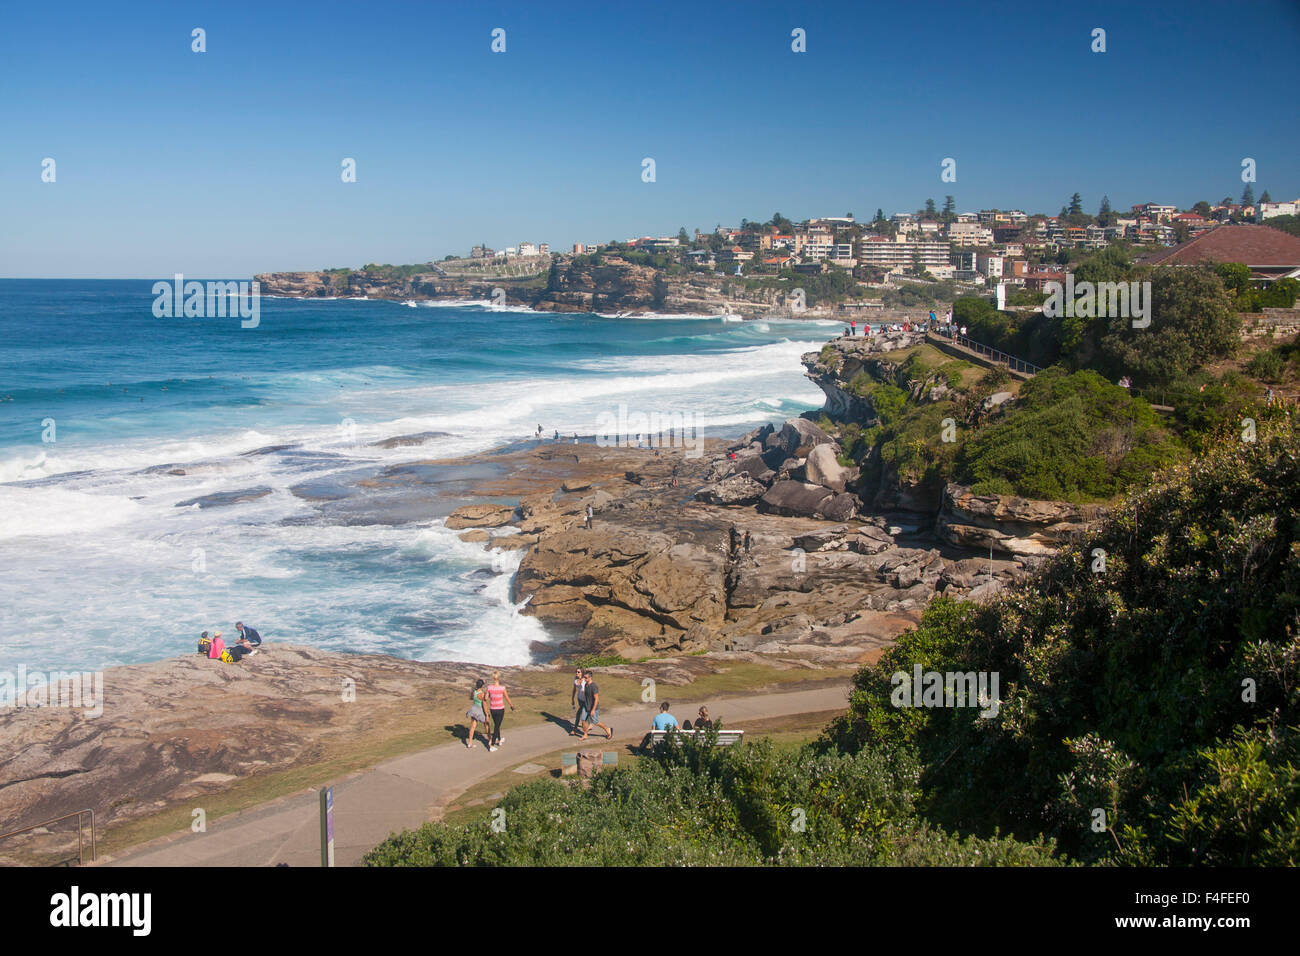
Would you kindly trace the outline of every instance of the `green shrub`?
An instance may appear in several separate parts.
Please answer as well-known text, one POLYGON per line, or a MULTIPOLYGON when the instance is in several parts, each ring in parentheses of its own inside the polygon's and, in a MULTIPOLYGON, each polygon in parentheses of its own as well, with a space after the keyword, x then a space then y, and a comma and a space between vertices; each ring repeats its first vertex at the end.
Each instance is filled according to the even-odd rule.
POLYGON ((1246 364, 1246 371, 1251 375, 1262 380, 1281 383, 1286 365, 1281 354, 1275 349, 1270 349, 1257 354, 1246 364))
POLYGON ((962 446, 956 469, 960 480, 971 485, 1009 487, 1025 497, 1067 500, 1107 500, 1158 467, 1176 460, 1181 453, 1177 444, 1168 436, 1148 404, 1090 371, 1068 373, 1056 366, 1041 373, 1022 385, 1016 404, 998 421, 975 431, 962 446))
POLYGON ((365 856, 364 864, 372 866, 560 865, 585 866, 819 865, 1052 865, 1054 845, 1040 840, 1024 843, 994 833, 990 838, 953 836, 917 818, 915 804, 918 769, 906 752, 891 756, 865 749, 853 755, 815 752, 811 747, 778 753, 767 741, 724 748, 690 739, 679 743, 661 743, 633 769, 606 771, 595 776, 588 786, 545 780, 513 787, 500 802, 506 829, 495 833, 488 822, 455 827, 437 822, 393 836, 365 856))
POLYGON ((1296 865, 1300 814, 1296 728, 1300 715, 1300 431, 1281 416, 1262 422, 1253 444, 1230 434, 1194 461, 1172 467, 1146 490, 1134 494, 1088 537, 1059 552, 1036 577, 989 606, 936 599, 919 625, 855 677, 849 713, 832 723, 820 745, 827 750, 913 752, 922 765, 920 805, 931 823, 988 837, 1000 830, 1023 838, 1045 833, 1072 857, 1151 865, 1215 864, 1296 865), (927 671, 991 672, 1000 675, 999 713, 986 720, 975 708, 896 708, 890 701, 893 672, 911 673, 917 664, 927 671), (1090 826, 1095 808, 1106 809, 1108 827, 1099 834, 1090 826), (1105 573, 1093 572, 1096 548, 1105 553, 1105 573))

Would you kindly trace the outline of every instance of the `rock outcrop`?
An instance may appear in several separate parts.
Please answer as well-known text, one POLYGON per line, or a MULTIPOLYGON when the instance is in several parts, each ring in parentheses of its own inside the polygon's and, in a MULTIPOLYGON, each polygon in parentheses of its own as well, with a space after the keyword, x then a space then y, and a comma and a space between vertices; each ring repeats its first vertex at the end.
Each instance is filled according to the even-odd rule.
POLYGON ((516 516, 514 507, 486 504, 474 504, 457 508, 446 520, 446 527, 455 530, 474 528, 494 528, 506 525, 516 516))
POLYGON ((945 488, 935 530, 941 539, 958 546, 986 551, 990 548, 1003 553, 1021 556, 1043 556, 1052 554, 1074 536, 1084 533, 1089 525, 1104 515, 1105 509, 1098 505, 1076 505, 1055 501, 1034 500, 1004 495, 976 495, 967 487, 950 482, 945 488))

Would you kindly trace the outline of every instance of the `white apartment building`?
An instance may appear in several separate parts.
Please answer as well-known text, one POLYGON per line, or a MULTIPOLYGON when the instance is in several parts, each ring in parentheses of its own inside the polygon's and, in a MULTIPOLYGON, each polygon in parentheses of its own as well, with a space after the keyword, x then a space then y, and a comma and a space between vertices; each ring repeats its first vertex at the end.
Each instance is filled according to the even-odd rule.
POLYGON ((1258 217, 1261 221, 1270 218, 1287 215, 1297 215, 1300 208, 1300 198, 1294 201, 1277 203, 1271 202, 1257 204, 1258 217))
POLYGON ((987 246, 993 244, 993 231, 986 226, 975 223, 969 223, 953 222, 948 229, 948 239, 955 246, 987 246))
POLYGON ((537 246, 531 242, 521 242, 518 247, 518 255, 522 257, 525 256, 534 256, 538 254, 537 246))
POLYGON ((1003 273, 1004 257, 999 255, 990 255, 981 253, 977 255, 977 270, 988 279, 1000 278, 1003 273))
POLYGON ((924 268, 932 272, 934 267, 945 267, 949 265, 950 243, 945 240, 911 239, 901 233, 897 237, 868 236, 858 240, 856 251, 859 264, 873 266, 889 270, 911 268, 917 261, 924 268))

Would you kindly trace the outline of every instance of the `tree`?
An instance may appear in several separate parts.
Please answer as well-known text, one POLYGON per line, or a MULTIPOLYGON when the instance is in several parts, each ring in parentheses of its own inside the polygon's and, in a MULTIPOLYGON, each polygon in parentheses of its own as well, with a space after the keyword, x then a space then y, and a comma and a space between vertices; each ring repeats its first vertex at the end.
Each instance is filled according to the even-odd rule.
POLYGON ((926 200, 925 207, 925 215, 929 218, 934 218, 936 215, 936 205, 934 200, 931 198, 926 200))
POLYGON ((1069 214, 1067 210, 1066 206, 1062 206, 1058 214, 1057 218, 1062 220, 1066 219, 1069 214))
POLYGON ((547 280, 546 291, 551 292, 559 291, 561 280, 559 267, 557 261, 553 260, 550 267, 547 280))
POLYGON ((881 222, 885 221, 885 217, 883 216, 883 212, 881 208, 878 208, 876 212, 874 222, 881 222))
POLYGON ((1108 196, 1104 195, 1100 205, 1097 219, 1099 224, 1103 226, 1111 226, 1114 218, 1108 196))
POLYGON ((1082 205, 1080 193, 1075 192, 1070 199, 1068 211, 1069 215, 1078 215, 1082 213, 1082 205))
POLYGON ((1233 300, 1215 271, 1207 267, 1166 266, 1155 269, 1151 275, 1150 328, 1133 329, 1131 318, 1116 316, 1109 319, 1109 330, 1100 343, 1112 377, 1128 374, 1138 386, 1166 387, 1207 361, 1233 354, 1240 340, 1241 323, 1236 314, 1233 300))
POLYGON ((690 239, 686 229, 683 225, 680 229, 677 237, 679 242, 683 245, 687 245, 690 243, 690 239))
POLYGON ((1241 205, 1246 206, 1254 205, 1254 196, 1252 186, 1247 182, 1241 198, 1241 205))
POLYGON ((1209 217, 1211 210, 1210 204, 1206 201, 1198 201, 1193 207, 1193 211, 1202 216, 1203 217, 1209 217))
POLYGON ((1259 199, 1260 203, 1268 203, 1272 202, 1269 192, 1266 189, 1261 195, 1259 199))
POLYGON ((942 213, 945 223, 950 223, 954 220, 955 201, 953 196, 947 195, 945 198, 942 213))

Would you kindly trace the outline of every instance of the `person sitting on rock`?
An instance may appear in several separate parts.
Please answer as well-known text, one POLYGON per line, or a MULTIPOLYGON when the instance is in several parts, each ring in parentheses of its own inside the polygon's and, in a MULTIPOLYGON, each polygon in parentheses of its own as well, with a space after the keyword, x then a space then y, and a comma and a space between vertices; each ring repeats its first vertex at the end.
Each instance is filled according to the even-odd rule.
POLYGON ((256 653, 257 648, 261 645, 262 639, 258 631, 251 627, 243 625, 242 622, 237 621, 235 626, 240 635, 237 644, 244 649, 245 656, 250 656, 256 653))

